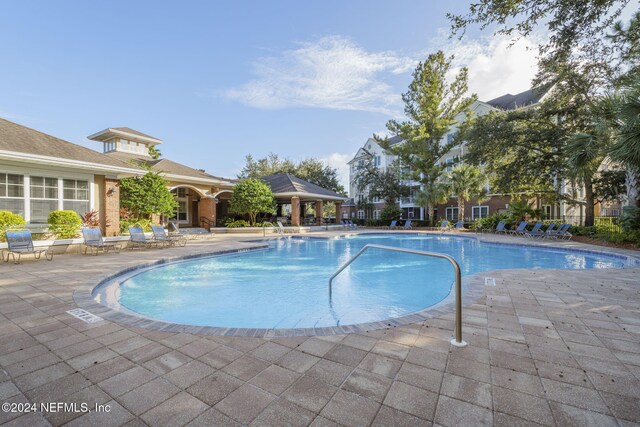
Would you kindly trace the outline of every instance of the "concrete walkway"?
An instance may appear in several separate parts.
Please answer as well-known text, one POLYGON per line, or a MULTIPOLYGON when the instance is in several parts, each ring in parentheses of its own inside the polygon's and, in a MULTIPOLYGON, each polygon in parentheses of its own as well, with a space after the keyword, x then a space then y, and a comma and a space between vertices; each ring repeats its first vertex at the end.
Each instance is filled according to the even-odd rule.
MULTIPOLYGON (((113 272, 160 258, 249 247, 246 236, 218 236, 212 241, 191 242, 187 247, 96 256, 65 255, 46 261, 0 265, 0 402, 11 404, 0 412, 0 424, 24 426, 71 425, 235 426, 242 425, 271 426, 399 426, 526 425, 627 426, 640 424, 640 269, 564 271, 553 270, 493 271, 497 286, 485 286, 483 295, 463 310, 464 338, 471 345, 460 349, 449 345, 454 325, 451 314, 400 327, 353 334, 317 337, 257 338, 213 336, 157 331, 106 321, 88 324, 65 313, 75 307, 73 290, 95 284, 113 272), (83 403, 93 410, 97 403, 104 412, 84 412, 83 403), (43 413, 39 403, 58 404, 43 413)), ((525 242, 522 238, 482 237, 525 242)), ((571 243, 560 243, 584 248, 588 246, 571 243)))

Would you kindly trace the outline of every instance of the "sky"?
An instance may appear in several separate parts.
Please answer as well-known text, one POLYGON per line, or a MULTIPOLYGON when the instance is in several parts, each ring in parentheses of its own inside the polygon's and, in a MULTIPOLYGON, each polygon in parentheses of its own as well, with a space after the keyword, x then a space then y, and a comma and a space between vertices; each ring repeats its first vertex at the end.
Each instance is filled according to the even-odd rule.
POLYGON ((401 94, 407 90, 415 64, 437 50, 455 55, 455 67, 468 66, 470 90, 484 100, 527 90, 536 71, 535 38, 523 39, 509 48, 510 40, 472 29, 463 40, 450 39, 446 12, 463 13, 467 3, 414 0, 373 1, 369 0, 190 2, 135 1, 0 1, 0 117, 100 151, 100 143, 87 140, 87 136, 109 127, 130 127, 163 140, 163 157, 224 177, 235 177, 244 165, 247 154, 260 158, 272 152, 295 161, 310 157, 321 159, 338 169, 344 184, 348 181, 346 164, 373 133, 384 132, 387 120, 402 118, 401 94))

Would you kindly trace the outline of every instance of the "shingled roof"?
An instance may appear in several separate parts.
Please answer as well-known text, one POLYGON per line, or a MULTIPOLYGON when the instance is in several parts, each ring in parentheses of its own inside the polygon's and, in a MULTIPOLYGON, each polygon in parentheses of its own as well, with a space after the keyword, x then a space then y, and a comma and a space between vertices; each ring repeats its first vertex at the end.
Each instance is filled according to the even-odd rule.
POLYGON ((49 157, 55 159, 63 159, 117 168, 125 168, 131 170, 137 170, 141 168, 132 165, 121 160, 73 143, 55 137, 1 118, 0 119, 0 150, 33 155, 49 157))
POLYGON ((327 200, 346 200, 346 197, 335 192, 311 183, 289 174, 275 174, 260 178, 269 185, 276 199, 280 194, 282 197, 297 195, 302 198, 308 197, 311 198, 317 198, 318 195, 327 200))
POLYGON ((222 181, 233 182, 236 180, 211 175, 203 171, 166 159, 153 159, 134 154, 119 152, 111 152, 106 154, 107 156, 119 159, 123 161, 135 164, 142 164, 150 168, 155 171, 163 172, 167 174, 196 178, 200 179, 222 181))
POLYGON ((504 110, 513 110, 538 103, 547 91, 543 91, 533 88, 515 95, 507 94, 488 101, 486 103, 496 108, 504 110))

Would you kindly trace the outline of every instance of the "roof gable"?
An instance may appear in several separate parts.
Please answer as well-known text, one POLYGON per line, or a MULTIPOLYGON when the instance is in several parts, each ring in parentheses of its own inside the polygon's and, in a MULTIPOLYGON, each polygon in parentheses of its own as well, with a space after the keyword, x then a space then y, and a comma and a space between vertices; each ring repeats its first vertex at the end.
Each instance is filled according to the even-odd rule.
POLYGON ((0 119, 0 150, 4 150, 14 152, 56 158, 120 168, 139 169, 139 168, 115 158, 110 157, 104 154, 24 126, 4 119, 0 119))
POLYGON ((259 178, 266 182, 270 187, 275 196, 279 194, 298 193, 323 196, 335 199, 346 199, 346 197, 335 192, 324 188, 289 174, 275 174, 259 178))

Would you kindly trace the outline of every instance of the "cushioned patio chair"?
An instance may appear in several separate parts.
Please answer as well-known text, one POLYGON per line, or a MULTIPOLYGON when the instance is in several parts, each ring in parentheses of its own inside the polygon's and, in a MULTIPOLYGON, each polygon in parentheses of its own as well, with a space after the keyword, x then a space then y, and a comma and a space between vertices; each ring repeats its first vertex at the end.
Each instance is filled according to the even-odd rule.
MULTIPOLYGON (((9 256, 11 256, 15 264, 20 264, 21 255, 26 254, 33 254, 36 259, 40 259, 43 254, 47 260, 51 261, 54 254, 47 249, 35 249, 33 243, 31 231, 26 230, 24 231, 7 231, 6 236, 7 246, 8 244, 6 262, 9 262, 9 256)), ((4 251, 1 256, 4 260, 4 251)))
POLYGON ((393 220, 389 225, 389 226, 385 227, 388 229, 396 229, 397 227, 397 220, 393 220))
POLYGON ((166 231, 165 231, 164 227, 160 226, 152 225, 153 239, 159 242, 166 242, 166 245, 173 246, 177 245, 183 247, 187 245, 187 239, 185 235, 181 235, 171 236, 167 235, 166 231))
POLYGON ((93 254, 97 255, 100 250, 106 253, 112 250, 119 253, 121 248, 119 244, 115 242, 105 242, 102 235, 100 228, 83 228, 82 233, 84 241, 83 244, 85 248, 84 251, 85 256, 90 248, 93 254))
POLYGON ((514 230, 507 230, 507 233, 511 235, 520 235, 524 234, 527 224, 528 226, 528 221, 521 221, 517 228, 514 230))
POLYGON ((130 238, 129 243, 132 250, 137 247, 148 248, 154 246, 158 247, 160 245, 165 246, 167 242, 160 242, 153 240, 147 239, 145 233, 141 227, 129 227, 130 238))

